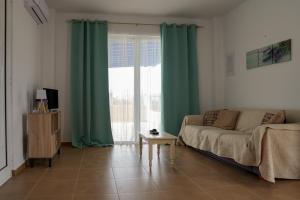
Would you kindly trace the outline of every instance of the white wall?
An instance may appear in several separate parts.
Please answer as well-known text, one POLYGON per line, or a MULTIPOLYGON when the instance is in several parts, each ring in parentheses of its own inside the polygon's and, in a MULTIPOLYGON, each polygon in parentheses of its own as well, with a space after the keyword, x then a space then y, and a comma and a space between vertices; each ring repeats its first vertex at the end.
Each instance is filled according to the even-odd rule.
POLYGON ((225 55, 234 54, 234 63, 235 75, 225 78, 224 85, 215 83, 215 87, 221 90, 224 88, 225 92, 224 104, 230 107, 248 107, 269 108, 300 109, 300 81, 299 77, 300 73, 300 26, 299 24, 300 14, 299 10, 300 6, 300 0, 248 0, 230 12, 225 18, 224 27, 225 55), (252 50, 287 39, 292 38, 292 61, 279 64, 275 64, 250 70, 246 70, 246 52, 252 50))
MULTIPOLYGON (((72 19, 94 19, 121 22, 144 23, 160 23, 164 22, 173 23, 194 23, 205 27, 198 30, 199 69, 200 103, 201 110, 206 110, 212 108, 212 85, 213 81, 212 58, 212 31, 211 22, 207 20, 195 19, 171 18, 149 17, 131 16, 104 15, 100 14, 92 15, 94 14, 71 13, 56 13, 55 20, 56 20, 55 33, 55 55, 56 77, 55 86, 59 89, 60 97, 60 108, 62 112, 62 123, 63 141, 71 141, 71 136, 69 124, 69 91, 69 64, 70 54, 69 50, 70 30, 70 23, 67 22, 72 19)), ((145 26, 125 25, 109 25, 109 32, 120 33, 131 33, 135 34, 138 33, 155 35, 159 35, 159 26, 145 26)))
POLYGON ((212 19, 213 35, 213 50, 212 54, 213 60, 213 86, 212 88, 213 98, 212 100, 213 108, 224 108, 224 104, 225 96, 224 92, 225 72, 225 66, 224 45, 224 38, 223 27, 224 19, 221 17, 217 17, 212 19))
POLYGON ((10 58, 10 68, 9 87, 11 91, 9 91, 10 109, 11 112, 9 120, 11 120, 11 126, 8 134, 12 134, 12 151, 13 159, 12 168, 15 169, 24 163, 25 155, 24 147, 25 131, 25 123, 23 115, 31 110, 32 106, 33 93, 40 84, 42 71, 41 70, 41 29, 33 20, 24 7, 23 1, 17 0, 12 0, 8 3, 12 3, 11 16, 11 34, 9 44, 11 47, 10 58))
POLYGON ((48 23, 44 24, 41 26, 42 48, 42 72, 41 77, 42 75, 42 79, 41 87, 46 88, 56 88, 56 83, 55 52, 55 10, 51 9, 50 8, 49 13, 48 23))

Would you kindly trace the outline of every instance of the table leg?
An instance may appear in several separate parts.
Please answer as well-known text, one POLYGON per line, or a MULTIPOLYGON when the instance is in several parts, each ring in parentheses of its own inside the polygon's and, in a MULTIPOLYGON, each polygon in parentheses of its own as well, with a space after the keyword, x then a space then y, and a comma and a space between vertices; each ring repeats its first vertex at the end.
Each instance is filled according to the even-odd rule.
POLYGON ((33 168, 34 166, 34 159, 29 159, 30 167, 33 168))
POLYGON ((175 140, 171 142, 170 149, 170 159, 171 165, 174 165, 175 157, 175 140))
POLYGON ((52 158, 49 158, 48 161, 48 167, 52 167, 52 158))
POLYGON ((148 144, 149 148, 148 150, 149 154, 149 168, 151 172, 152 164, 152 144, 149 140, 148 144))
POLYGON ((140 158, 142 158, 142 153, 143 143, 142 138, 143 137, 139 136, 139 145, 140 153, 139 151, 140 155, 140 158))
POLYGON ((158 158, 160 158, 160 144, 157 144, 157 150, 158 158))

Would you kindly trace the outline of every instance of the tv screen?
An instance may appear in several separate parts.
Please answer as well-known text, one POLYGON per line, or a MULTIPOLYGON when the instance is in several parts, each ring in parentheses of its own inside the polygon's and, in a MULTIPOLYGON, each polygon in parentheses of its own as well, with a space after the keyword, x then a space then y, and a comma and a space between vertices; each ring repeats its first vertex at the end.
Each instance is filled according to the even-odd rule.
POLYGON ((42 88, 45 90, 46 90, 46 94, 48 103, 48 108, 49 110, 58 109, 58 90, 46 88, 42 88))

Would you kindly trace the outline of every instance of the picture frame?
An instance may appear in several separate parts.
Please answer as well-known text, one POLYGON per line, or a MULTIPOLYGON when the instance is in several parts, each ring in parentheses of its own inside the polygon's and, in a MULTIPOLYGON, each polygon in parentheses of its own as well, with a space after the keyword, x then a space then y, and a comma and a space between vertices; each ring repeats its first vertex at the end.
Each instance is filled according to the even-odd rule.
POLYGON ((250 51, 246 53, 246 67, 248 70, 264 66, 280 63, 291 61, 292 57, 292 41, 293 40, 289 39, 274 44, 250 51))

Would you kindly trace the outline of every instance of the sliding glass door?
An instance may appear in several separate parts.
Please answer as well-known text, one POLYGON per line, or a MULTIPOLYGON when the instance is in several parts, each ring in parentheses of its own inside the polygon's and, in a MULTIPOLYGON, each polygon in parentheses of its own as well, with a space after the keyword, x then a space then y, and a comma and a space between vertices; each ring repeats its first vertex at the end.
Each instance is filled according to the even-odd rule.
POLYGON ((135 41, 131 38, 120 36, 109 36, 109 86, 110 106, 110 110, 112 127, 113 137, 115 142, 125 142, 135 141, 134 129, 134 82, 135 60, 135 41))
POLYGON ((109 83, 110 105, 112 129, 114 140, 117 143, 133 143, 137 141, 137 134, 141 131, 148 131, 153 128, 160 129, 160 99, 161 95, 160 52, 160 37, 121 35, 111 35, 109 37, 109 83))

